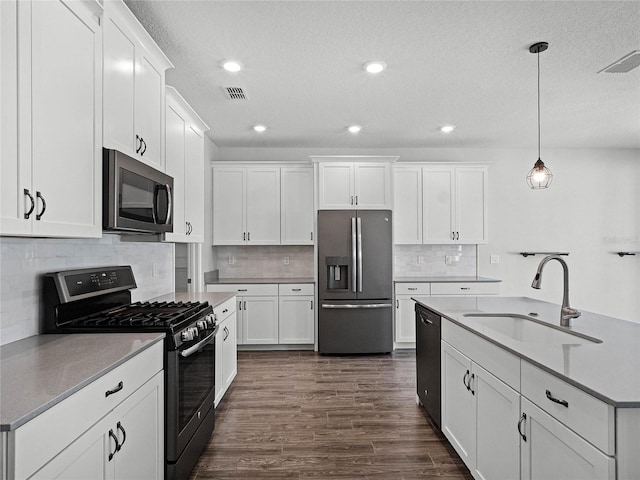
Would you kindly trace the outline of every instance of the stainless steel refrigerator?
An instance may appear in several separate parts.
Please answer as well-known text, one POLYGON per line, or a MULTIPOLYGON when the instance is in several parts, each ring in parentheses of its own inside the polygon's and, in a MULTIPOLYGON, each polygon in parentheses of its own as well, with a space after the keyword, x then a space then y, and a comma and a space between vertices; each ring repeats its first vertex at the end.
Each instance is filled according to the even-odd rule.
POLYGON ((392 212, 388 210, 323 210, 318 212, 318 288, 319 300, 318 349, 320 353, 333 354, 350 354, 391 352, 393 348, 392 293, 393 289, 392 270, 392 212))

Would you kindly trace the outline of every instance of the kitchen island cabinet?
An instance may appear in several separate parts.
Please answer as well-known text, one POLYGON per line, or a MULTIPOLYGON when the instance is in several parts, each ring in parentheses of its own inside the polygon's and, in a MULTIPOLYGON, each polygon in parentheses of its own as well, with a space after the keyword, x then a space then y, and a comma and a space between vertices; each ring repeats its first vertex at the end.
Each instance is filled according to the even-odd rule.
POLYGON ((0 470, 2 480, 29 478, 149 478, 162 479, 164 474, 164 413, 163 334, 109 334, 106 339, 101 335, 44 335, 25 339, 2 347, 1 457, 5 463, 0 470))
POLYGON ((64 2, 59 0, 43 2, 9 0, 0 4, 2 47, 2 138, 0 234, 53 237, 100 237, 102 232, 101 204, 102 124, 102 7, 95 1, 64 2))
POLYGON ((537 321, 555 325, 561 307, 544 302, 526 298, 493 297, 472 297, 453 299, 442 297, 415 297, 420 304, 442 318, 442 394, 443 431, 476 479, 506 478, 535 479, 549 478, 634 480, 640 473, 640 460, 637 454, 637 443, 640 433, 640 382, 636 367, 640 359, 637 344, 640 325, 586 312, 567 330, 596 339, 576 339, 575 343, 546 340, 525 341, 517 333, 493 329, 466 313, 487 314, 503 312, 526 316, 533 313, 537 321), (491 449, 499 445, 502 455, 493 462, 491 449), (508 472, 494 469, 508 465, 512 465, 508 472), (518 473, 514 474, 513 463, 518 466, 518 473), (472 400, 464 391, 471 392, 472 400))

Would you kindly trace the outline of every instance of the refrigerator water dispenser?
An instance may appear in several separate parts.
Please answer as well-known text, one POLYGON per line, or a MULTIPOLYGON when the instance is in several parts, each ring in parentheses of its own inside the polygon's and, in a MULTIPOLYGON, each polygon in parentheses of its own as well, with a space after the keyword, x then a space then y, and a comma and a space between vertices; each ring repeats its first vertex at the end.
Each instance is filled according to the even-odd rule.
POLYGON ((325 262, 327 274, 327 290, 348 290, 349 286, 349 257, 338 257, 330 256, 325 258, 325 262))

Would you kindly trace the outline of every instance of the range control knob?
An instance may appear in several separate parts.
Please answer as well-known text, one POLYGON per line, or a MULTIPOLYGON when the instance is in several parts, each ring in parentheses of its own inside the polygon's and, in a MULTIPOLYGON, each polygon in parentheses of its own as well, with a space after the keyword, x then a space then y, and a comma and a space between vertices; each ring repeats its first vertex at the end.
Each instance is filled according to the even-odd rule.
POLYGON ((193 340, 194 337, 191 328, 188 328, 181 333, 181 340, 185 342, 193 340))
POLYGON ((210 328, 214 328, 215 327, 217 318, 216 318, 215 314, 209 314, 206 319, 207 323, 210 328))
POLYGON ((198 320, 196 324, 198 329, 202 330, 206 330, 208 325, 207 322, 206 318, 205 320, 198 320))

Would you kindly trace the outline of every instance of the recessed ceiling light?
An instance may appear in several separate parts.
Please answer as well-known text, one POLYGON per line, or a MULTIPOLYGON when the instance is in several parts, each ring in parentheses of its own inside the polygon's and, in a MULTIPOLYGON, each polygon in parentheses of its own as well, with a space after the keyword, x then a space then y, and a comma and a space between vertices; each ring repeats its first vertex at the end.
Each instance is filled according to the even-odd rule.
POLYGON ((348 131, 353 134, 356 134, 360 132, 362 127, 357 125, 353 125, 348 127, 348 131))
POLYGON ((267 127, 264 125, 256 125, 253 127, 254 131, 261 133, 266 131, 267 127))
POLYGON ((440 128, 441 132, 446 133, 451 133, 455 128, 455 126, 451 125, 446 125, 440 128))
POLYGON ((376 74, 381 72, 386 69, 387 66, 385 62, 379 61, 372 61, 365 64, 364 67, 367 72, 372 74, 376 74))
POLYGON ((237 72, 241 70, 242 70, 243 66, 242 65, 239 61, 231 60, 223 60, 225 61, 221 62, 221 66, 226 70, 230 72, 237 72))

